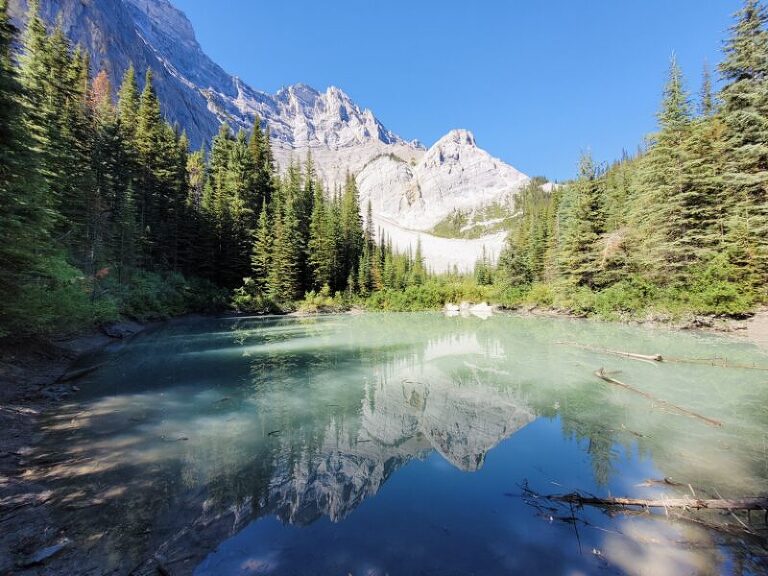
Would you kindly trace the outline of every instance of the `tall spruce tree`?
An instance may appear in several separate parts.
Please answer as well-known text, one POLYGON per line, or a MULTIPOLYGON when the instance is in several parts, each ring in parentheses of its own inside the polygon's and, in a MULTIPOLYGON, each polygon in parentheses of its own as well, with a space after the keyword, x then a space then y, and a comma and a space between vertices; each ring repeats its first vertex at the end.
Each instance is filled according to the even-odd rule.
POLYGON ((561 241, 560 264, 563 275, 576 285, 594 286, 599 272, 599 239, 602 232, 601 193, 598 172, 591 155, 585 154, 581 157, 578 180, 569 185, 563 193, 564 198, 559 213, 561 241))
POLYGON ((765 285, 768 275, 768 30, 768 12, 758 0, 748 0, 736 16, 737 21, 725 46, 725 59, 719 67, 725 84, 720 95, 722 102, 722 116, 726 129, 725 179, 727 188, 727 198, 732 202, 730 228, 735 264, 749 270, 755 284, 765 285))
POLYGON ((308 264, 312 277, 312 288, 319 290, 326 286, 332 287, 333 282, 334 250, 335 252, 333 233, 332 210, 327 205, 322 185, 315 186, 312 213, 309 232, 308 253, 308 264))
POLYGON ((685 207, 686 198, 691 190, 691 182, 686 170, 688 158, 684 144, 690 135, 692 123, 689 97, 685 90, 682 73, 674 57, 671 62, 668 79, 661 108, 658 114, 659 130, 652 138, 650 149, 643 159, 639 167, 638 185, 639 189, 630 217, 635 234, 634 243, 638 267, 661 282, 680 277, 691 258, 691 247, 683 241, 682 234, 684 227, 691 224, 691 213, 685 207))
POLYGON ((266 293, 269 285, 269 276, 272 265, 273 243, 273 230, 270 224, 269 210, 265 199, 262 203, 258 224, 255 234, 251 258, 251 277, 259 292, 266 293))
POLYGON ((9 20, 7 0, 0 0, 0 291, 3 295, 0 305, 0 336, 17 328, 19 322, 26 322, 23 301, 27 286, 40 271, 41 258, 50 250, 47 238, 51 215, 47 208, 45 183, 39 175, 39 157, 24 125, 23 92, 13 64, 11 52, 16 33, 9 20))

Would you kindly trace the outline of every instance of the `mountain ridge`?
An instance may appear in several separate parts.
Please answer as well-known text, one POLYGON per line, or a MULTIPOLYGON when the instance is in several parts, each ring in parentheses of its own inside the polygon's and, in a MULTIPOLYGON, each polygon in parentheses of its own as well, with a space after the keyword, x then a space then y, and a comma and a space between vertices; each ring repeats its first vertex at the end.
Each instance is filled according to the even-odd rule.
MULTIPOLYGON (((235 130, 249 130, 257 118, 269 130, 276 162, 281 170, 312 155, 318 175, 332 189, 343 184, 348 173, 356 175, 363 201, 372 200, 376 220, 400 249, 415 248, 412 230, 423 234, 452 210, 472 208, 512 196, 528 177, 479 148, 471 131, 452 130, 427 150, 418 140, 407 141, 386 127, 369 108, 360 107, 345 91, 331 85, 322 92, 302 83, 285 86, 272 95, 254 88, 237 76, 230 74, 205 54, 186 15, 167 0, 47 0, 41 2, 41 15, 51 25, 57 21, 72 42, 83 46, 91 56, 93 70, 106 69, 116 89, 124 72, 132 63, 139 72, 150 68, 167 119, 185 129, 194 148, 205 146, 224 122, 235 130)), ((439 252, 456 252, 455 247, 439 242, 424 257, 441 261, 439 267, 470 269, 487 244, 492 258, 502 250, 497 234, 473 243, 468 254, 442 262, 439 252)), ((29 0, 9 0, 10 13, 16 25, 22 25, 29 0)))

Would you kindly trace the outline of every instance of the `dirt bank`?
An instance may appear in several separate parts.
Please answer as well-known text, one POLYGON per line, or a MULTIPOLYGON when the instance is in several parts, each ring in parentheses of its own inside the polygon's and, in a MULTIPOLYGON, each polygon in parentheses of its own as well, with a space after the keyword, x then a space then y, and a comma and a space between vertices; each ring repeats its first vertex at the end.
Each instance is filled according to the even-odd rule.
POLYGON ((39 418, 43 413, 55 409, 66 398, 77 391, 76 381, 70 379, 70 371, 79 358, 118 340, 128 338, 144 329, 143 325, 131 322, 113 325, 80 336, 46 342, 32 341, 5 341, 0 344, 0 462, 0 575, 19 574, 51 574, 43 568, 46 558, 66 553, 68 543, 61 527, 56 526, 46 505, 50 495, 45 486, 32 482, 25 478, 25 461, 39 437, 39 418))

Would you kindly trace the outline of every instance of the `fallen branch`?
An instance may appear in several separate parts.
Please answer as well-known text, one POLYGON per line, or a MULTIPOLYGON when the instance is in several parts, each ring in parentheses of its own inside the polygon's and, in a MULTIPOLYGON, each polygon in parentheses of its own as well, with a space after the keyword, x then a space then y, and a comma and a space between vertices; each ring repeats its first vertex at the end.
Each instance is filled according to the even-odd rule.
POLYGON ((724 368, 751 370, 762 371, 768 371, 768 367, 752 364, 730 363, 727 358, 706 358, 702 359, 690 358, 667 357, 664 361, 672 363, 679 363, 724 368))
POLYGON ((686 486, 682 483, 676 482, 670 478, 666 477, 660 480, 650 479, 646 480, 640 484, 636 484, 637 487, 650 487, 659 485, 668 486, 681 487, 686 486))
POLYGON ((718 357, 706 358, 688 358, 665 356, 658 354, 649 355, 602 348, 569 341, 561 341, 556 344, 569 346, 597 353, 607 354, 641 361, 654 364, 665 363, 676 363, 689 364, 722 368, 741 369, 763 371, 768 371, 768 367, 753 364, 733 363, 729 362, 727 358, 718 357))
POLYGON ((556 344, 565 345, 593 352, 609 354, 636 360, 653 363, 661 363, 665 361, 664 357, 660 354, 648 355, 630 352, 607 349, 586 345, 574 342, 562 341, 556 344))
POLYGON ((728 511, 737 510, 755 510, 768 511, 768 498, 714 499, 678 498, 658 499, 618 498, 610 497, 602 498, 587 496, 575 492, 564 495, 546 496, 549 500, 582 506, 613 507, 670 508, 680 508, 692 510, 724 510, 728 511))
POLYGON ((684 415, 699 419, 712 426, 719 427, 723 426, 722 422, 705 416, 656 397, 649 393, 638 389, 630 385, 612 378, 602 368, 594 373, 597 377, 606 382, 624 389, 641 396, 664 408, 670 409, 684 415))

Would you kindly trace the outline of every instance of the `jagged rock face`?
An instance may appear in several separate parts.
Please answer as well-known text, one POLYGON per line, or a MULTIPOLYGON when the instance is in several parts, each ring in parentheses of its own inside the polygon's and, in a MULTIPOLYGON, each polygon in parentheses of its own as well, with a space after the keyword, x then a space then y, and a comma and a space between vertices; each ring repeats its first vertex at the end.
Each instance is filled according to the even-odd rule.
MULTIPOLYGON (((224 121, 236 129, 250 129, 257 116, 270 129, 276 161, 282 170, 312 154, 317 172, 330 190, 342 185, 348 172, 357 176, 363 202, 371 199, 377 223, 401 250, 414 249, 420 236, 413 231, 425 231, 455 210, 469 211, 513 194, 527 178, 521 173, 477 147, 471 132, 454 130, 427 151, 418 141, 406 141, 382 125, 371 111, 358 106, 340 89, 332 87, 321 93, 303 84, 286 87, 273 96, 255 89, 223 70, 204 53, 186 16, 167 0, 44 0, 41 4, 42 15, 50 24, 59 21, 69 38, 90 52, 93 70, 106 69, 115 88, 132 62, 140 77, 147 68, 153 70, 157 91, 168 119, 186 130, 194 148, 207 143, 224 121)), ((424 235, 422 250, 429 266, 438 271, 456 267, 470 269, 484 249, 493 260, 503 245, 503 234, 472 241, 449 241, 424 235)), ((23 25, 28 0, 9 0, 10 13, 16 25, 23 25)))
MULTIPOLYGON (((217 130, 220 121, 209 112, 206 99, 193 81, 188 79, 176 67, 186 63, 190 64, 190 70, 203 70, 211 80, 225 81, 227 74, 205 56, 196 41, 191 27, 185 17, 165 0, 43 0, 40 4, 42 17, 52 26, 58 21, 71 41, 84 47, 91 56, 92 71, 103 69, 108 71, 113 87, 117 87, 131 62, 141 76, 146 69, 153 69, 156 88, 168 118, 186 129, 191 140, 196 146, 205 141, 217 130), (163 18, 155 23, 140 7, 155 15, 163 14, 163 18), (173 51, 173 40, 178 37, 178 51, 173 51), (175 60, 164 59, 163 55, 175 55, 175 60)), ((27 10, 27 0, 9 0, 11 18, 18 26, 22 26, 27 10)))
POLYGON ((528 181, 528 177, 477 147, 473 134, 465 130, 454 130, 437 142, 413 165, 394 155, 383 156, 367 166, 358 176, 363 201, 371 200, 374 211, 377 215, 397 221, 401 226, 413 230, 427 231, 451 214, 454 210, 471 211, 479 207, 507 200, 528 181))
POLYGON ((337 430, 330 426, 322 446, 317 450, 303 452, 296 459, 286 455, 291 452, 288 446, 275 464, 276 472, 270 481, 269 496, 263 510, 278 516, 283 522, 300 525, 309 525, 323 516, 334 522, 341 521, 354 511, 364 500, 377 494, 392 474, 412 459, 422 457, 429 451, 429 443, 420 438, 411 438, 398 447, 387 446, 359 437, 351 439, 336 436, 337 430))

